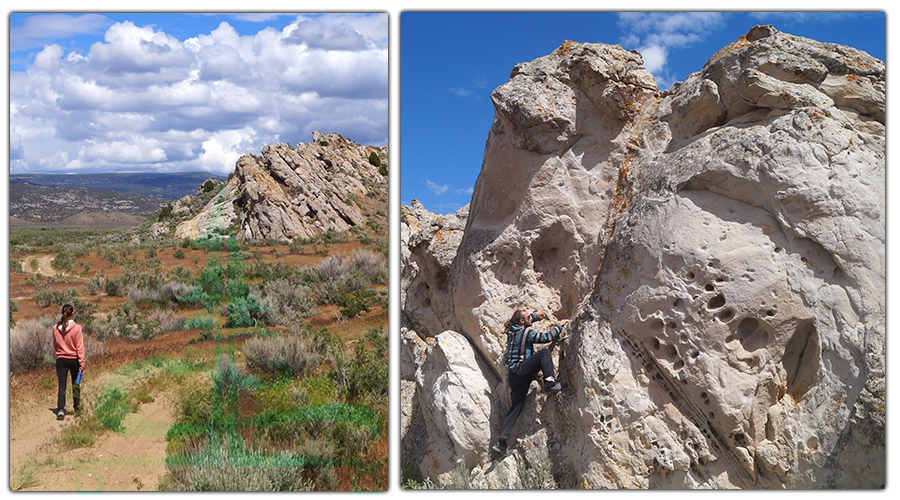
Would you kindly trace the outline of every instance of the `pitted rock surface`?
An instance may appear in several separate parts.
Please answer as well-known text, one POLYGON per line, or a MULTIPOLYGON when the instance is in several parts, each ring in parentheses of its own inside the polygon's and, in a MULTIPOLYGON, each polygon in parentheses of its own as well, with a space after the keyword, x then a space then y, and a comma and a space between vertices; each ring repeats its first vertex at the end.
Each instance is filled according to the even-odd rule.
MULTIPOLYGON (((885 64, 855 49, 789 35, 769 26, 758 26, 712 56, 701 70, 662 93, 634 54, 612 45, 566 43, 549 56, 515 66, 509 82, 494 91, 495 119, 487 141, 484 160, 455 253, 440 251, 447 289, 428 292, 427 301, 448 306, 404 310, 412 325, 427 313, 431 325, 444 325, 472 345, 441 362, 448 367, 469 366, 478 387, 502 374, 503 324, 517 308, 539 308, 572 321, 557 348, 559 377, 573 386, 555 398, 528 395, 533 413, 522 416, 513 437, 520 443, 546 443, 556 486, 574 488, 882 488, 885 484, 885 64)), ((447 479, 447 468, 464 460, 478 486, 511 484, 493 473, 524 466, 488 467, 486 450, 496 438, 508 398, 504 383, 488 384, 494 414, 489 427, 480 419, 476 429, 440 423, 464 421, 452 406, 425 410, 430 446, 449 454, 442 464, 416 463, 424 476, 440 484, 447 479)), ((419 367, 429 366, 429 381, 441 378, 427 349, 419 367)), ((408 287, 406 304, 422 304, 426 297, 408 287)), ((417 263, 438 258, 420 247, 417 263)), ((441 397, 432 386, 419 404, 441 397)))

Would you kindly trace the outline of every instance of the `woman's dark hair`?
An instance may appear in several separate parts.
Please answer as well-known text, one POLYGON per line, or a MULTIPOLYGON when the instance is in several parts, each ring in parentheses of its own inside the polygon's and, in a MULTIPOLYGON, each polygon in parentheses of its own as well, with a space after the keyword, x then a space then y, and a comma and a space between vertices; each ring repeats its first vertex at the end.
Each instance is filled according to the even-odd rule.
POLYGON ((509 330, 512 326, 516 326, 520 324, 521 320, 525 318, 529 313, 524 310, 520 309, 515 311, 510 319, 505 323, 504 328, 505 330, 509 330))
POLYGON ((67 304, 62 307, 62 316, 60 320, 57 324, 57 327, 63 335, 65 332, 65 327, 69 320, 73 318, 74 314, 74 309, 72 305, 67 304))

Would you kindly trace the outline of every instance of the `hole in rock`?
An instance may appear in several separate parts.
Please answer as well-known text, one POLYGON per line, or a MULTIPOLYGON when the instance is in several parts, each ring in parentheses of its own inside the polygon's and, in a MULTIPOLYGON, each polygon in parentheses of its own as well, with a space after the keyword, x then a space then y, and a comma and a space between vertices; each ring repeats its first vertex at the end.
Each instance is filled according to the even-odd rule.
POLYGON ((810 319, 803 322, 798 326, 786 346, 782 361, 782 365, 787 375, 787 390, 792 396, 794 400, 799 400, 815 383, 820 363, 818 337, 814 322, 810 319))
POLYGON ((677 328, 677 324, 673 321, 668 324, 668 328, 674 330, 677 328))
POLYGON ((720 311, 715 317, 722 322, 727 322, 734 317, 734 311, 730 308, 720 311))
POLYGON ((687 278, 688 279, 693 280, 695 277, 695 273, 693 272, 688 272, 686 276, 687 278))
POLYGON ((812 450, 816 450, 819 446, 819 442, 817 436, 813 436, 808 439, 807 443, 807 447, 812 450))
POLYGON ((659 339, 654 338, 651 344, 651 348, 652 347, 654 351, 658 351, 660 348, 660 343, 659 339))
POLYGON ((703 288, 707 291, 711 291, 710 292, 715 290, 715 286, 712 284, 708 284, 703 288))
POLYGON ((684 304, 683 300, 680 298, 679 298, 675 300, 673 304, 673 307, 678 308, 682 308, 684 304))
POLYGON ((748 318, 743 319, 738 325, 738 333, 741 339, 745 339, 751 336, 756 329, 760 323, 754 318, 748 318))
POLYGON ((766 311, 766 316, 772 317, 775 316, 776 312, 775 310, 771 309, 770 309, 766 311))
POLYGON ((685 362, 681 359, 677 359, 673 366, 676 371, 679 370, 684 367, 685 362))
POLYGON ((720 308, 725 305, 726 301, 725 300, 724 295, 720 294, 710 299, 707 305, 707 309, 711 310, 720 308))
POLYGON ((664 324, 662 320, 658 319, 654 319, 650 324, 650 328, 653 333, 656 334, 661 333, 664 328, 664 324))
POLYGON ((671 361, 677 358, 678 354, 676 349, 673 345, 667 344, 661 345, 660 354, 663 358, 671 361))
POLYGON ((447 273, 443 269, 439 269, 434 278, 433 281, 437 286, 437 289, 442 292, 449 290, 449 281, 447 273))

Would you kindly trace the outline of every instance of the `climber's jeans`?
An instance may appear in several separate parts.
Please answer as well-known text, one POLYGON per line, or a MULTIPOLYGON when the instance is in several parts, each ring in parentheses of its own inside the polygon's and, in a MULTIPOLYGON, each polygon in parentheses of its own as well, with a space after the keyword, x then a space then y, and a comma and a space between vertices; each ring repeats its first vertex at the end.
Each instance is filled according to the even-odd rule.
POLYGON ((510 388, 510 407, 502 425, 500 439, 506 440, 510 438, 512 430, 521 411, 531 382, 537 372, 541 370, 543 379, 554 376, 551 352, 547 349, 542 349, 526 359, 514 371, 510 371, 508 375, 508 381, 510 388))
POLYGON ((66 398, 67 378, 71 373, 73 392, 73 398, 74 410, 77 412, 80 408, 80 403, 81 387, 74 384, 79 368, 79 363, 77 359, 66 358, 58 357, 56 361, 56 367, 58 378, 58 400, 57 409, 65 409, 66 398))

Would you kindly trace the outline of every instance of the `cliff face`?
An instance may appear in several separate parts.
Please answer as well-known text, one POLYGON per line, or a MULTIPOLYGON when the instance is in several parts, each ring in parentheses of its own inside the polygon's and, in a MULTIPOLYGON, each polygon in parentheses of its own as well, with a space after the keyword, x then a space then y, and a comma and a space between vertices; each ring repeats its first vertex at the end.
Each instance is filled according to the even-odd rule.
MULTIPOLYGON (((519 307, 542 308, 559 318, 572 318, 566 337, 555 348, 560 376, 573 387, 558 396, 531 395, 514 433, 521 449, 547 448, 555 480, 562 487, 878 488, 885 484, 884 418, 885 276, 885 64, 855 49, 803 39, 760 25, 714 55, 701 70, 666 92, 659 92, 637 56, 616 46, 565 43, 551 55, 515 67, 509 82, 494 91, 495 118, 459 244, 452 259, 439 259, 447 280, 424 293, 407 288, 408 324, 440 324, 450 331, 419 333, 437 339, 419 354, 414 378, 420 401, 428 401, 428 445, 420 454, 422 475, 440 483, 463 460, 477 486, 510 486, 494 473, 522 469, 524 451, 488 468, 486 450, 497 437, 508 396, 502 381, 503 322, 519 307), (439 394, 456 389, 483 411, 460 416, 439 394)), ((410 263, 432 260, 437 237, 421 230, 410 236, 410 263)), ((406 339, 404 352, 413 352, 414 340, 406 339)))
POLYGON ((308 238, 326 231, 343 231, 364 224, 365 218, 356 201, 374 191, 381 196, 387 191, 388 180, 368 158, 374 152, 381 162, 387 162, 387 148, 375 148, 359 145, 336 134, 325 135, 313 132, 313 141, 293 147, 286 144, 269 144, 263 148, 260 155, 245 155, 238 160, 234 173, 219 193, 195 217, 178 225, 175 238, 195 238, 237 225, 241 228, 236 237, 243 240, 308 238))

